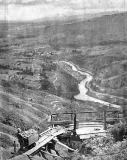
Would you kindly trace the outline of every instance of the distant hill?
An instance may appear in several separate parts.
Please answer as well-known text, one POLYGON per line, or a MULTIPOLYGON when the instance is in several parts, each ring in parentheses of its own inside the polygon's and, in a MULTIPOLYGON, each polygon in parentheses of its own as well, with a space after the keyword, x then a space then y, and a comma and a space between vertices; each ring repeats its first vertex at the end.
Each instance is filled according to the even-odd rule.
POLYGON ((54 25, 49 27, 45 27, 44 29, 44 33, 48 39, 50 36, 51 38, 49 42, 50 44, 55 46, 55 45, 59 46, 68 45, 74 47, 82 46, 87 45, 97 45, 97 44, 101 45, 110 44, 115 43, 113 44, 122 43, 120 42, 125 43, 127 42, 127 31, 126 33, 127 27, 127 13, 120 13, 122 14, 106 15, 102 17, 76 23, 60 25, 54 25), (62 35, 59 34, 62 33, 62 35))
POLYGON ((110 15, 105 15, 101 17, 91 19, 87 20, 83 20, 83 19, 77 22, 77 20, 65 21, 42 21, 44 22, 38 21, 37 23, 33 22, 27 23, 2 23, 0 24, 1 28, 0 35, 1 38, 7 37, 9 35, 16 38, 20 40, 27 38, 29 39, 39 37, 46 40, 49 44, 55 48, 68 47, 74 47, 76 48, 82 46, 91 45, 102 45, 111 44, 126 43, 127 41, 127 13, 120 13, 116 14, 110 15))

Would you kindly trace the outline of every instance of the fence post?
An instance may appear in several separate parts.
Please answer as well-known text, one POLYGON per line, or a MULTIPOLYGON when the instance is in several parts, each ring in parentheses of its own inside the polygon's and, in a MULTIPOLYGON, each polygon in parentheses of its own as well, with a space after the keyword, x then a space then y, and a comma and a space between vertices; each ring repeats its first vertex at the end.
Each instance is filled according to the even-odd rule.
POLYGON ((74 115, 74 134, 76 134, 76 112, 74 115))
POLYGON ((107 129, 106 124, 106 110, 104 109, 103 113, 103 117, 104 129, 105 131, 107 129))
POLYGON ((52 128, 54 125, 52 123, 53 119, 53 115, 51 113, 51 122, 52 126, 51 124, 52 128))
POLYGON ((16 142, 14 140, 14 153, 16 153, 16 142))

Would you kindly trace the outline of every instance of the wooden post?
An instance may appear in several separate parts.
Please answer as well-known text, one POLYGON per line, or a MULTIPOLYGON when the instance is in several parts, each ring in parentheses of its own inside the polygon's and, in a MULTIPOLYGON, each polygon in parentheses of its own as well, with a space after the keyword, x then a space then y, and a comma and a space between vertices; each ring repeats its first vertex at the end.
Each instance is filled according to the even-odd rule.
POLYGON ((16 153, 16 142, 14 140, 14 153, 16 153))
MULTIPOLYGON (((53 120, 53 115, 51 113, 51 123, 53 120)), ((51 126, 54 127, 53 123, 51 126)))
POLYGON ((106 110, 104 109, 103 113, 103 117, 104 129, 105 131, 107 129, 106 124, 106 110))
POLYGON ((74 132, 76 132, 76 112, 74 115, 74 132))

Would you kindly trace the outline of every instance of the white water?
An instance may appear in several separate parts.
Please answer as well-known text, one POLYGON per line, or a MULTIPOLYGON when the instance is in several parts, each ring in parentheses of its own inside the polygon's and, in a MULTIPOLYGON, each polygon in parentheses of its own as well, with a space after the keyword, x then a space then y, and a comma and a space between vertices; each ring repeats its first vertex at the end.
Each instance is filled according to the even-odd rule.
POLYGON ((78 85, 80 93, 78 95, 74 96, 75 99, 85 101, 90 101, 99 103, 103 105, 109 106, 117 108, 119 108, 122 106, 118 105, 112 104, 108 102, 94 98, 87 95, 87 94, 89 90, 90 89, 86 87, 90 86, 88 85, 89 83, 93 78, 93 77, 90 73, 86 72, 82 72, 77 66, 70 62, 62 61, 60 61, 60 62, 68 64, 70 67, 71 65, 72 70, 77 72, 81 74, 81 75, 85 75, 86 77, 86 79, 82 80, 78 85))

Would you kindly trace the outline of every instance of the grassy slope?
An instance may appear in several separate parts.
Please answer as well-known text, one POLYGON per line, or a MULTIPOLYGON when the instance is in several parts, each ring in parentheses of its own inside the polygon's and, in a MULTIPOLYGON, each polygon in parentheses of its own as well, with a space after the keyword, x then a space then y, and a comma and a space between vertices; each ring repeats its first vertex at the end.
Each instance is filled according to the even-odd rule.
MULTIPOLYGON (((35 64, 43 70, 38 71, 35 69, 34 73, 31 69, 31 62, 26 63, 27 59, 22 55, 22 58, 18 57, 18 55, 15 59, 13 54, 9 57, 10 63, 6 62, 2 63, 6 57, 4 53, 1 62, 1 67, 0 71, 2 76, 0 80, 0 124, 1 122, 0 132, 2 132, 0 147, 1 146, 6 150, 10 150, 9 147, 12 147, 15 136, 16 129, 19 127, 23 130, 30 129, 28 128, 33 128, 37 129, 38 127, 41 129, 40 132, 48 127, 47 123, 48 115, 54 112, 58 109, 62 107, 62 111, 70 111, 70 99, 73 95, 78 94, 77 85, 77 80, 73 77, 60 68, 55 66, 50 62, 51 58, 47 58, 45 63, 44 58, 38 61, 39 57, 36 57, 36 61, 35 64), (53 84, 54 78, 54 72, 58 73, 57 74, 57 82, 61 85, 57 87, 53 84), (60 103, 56 105, 52 103, 50 103, 54 101, 60 101, 60 103), (20 61, 21 65, 17 66, 16 64, 20 61), (37 79, 38 73, 39 73, 41 78, 37 79), (25 68, 26 66, 27 70, 21 70, 25 68)), ((8 151, 8 157, 11 153, 8 151)), ((17 140, 16 141, 18 144, 17 140)))

